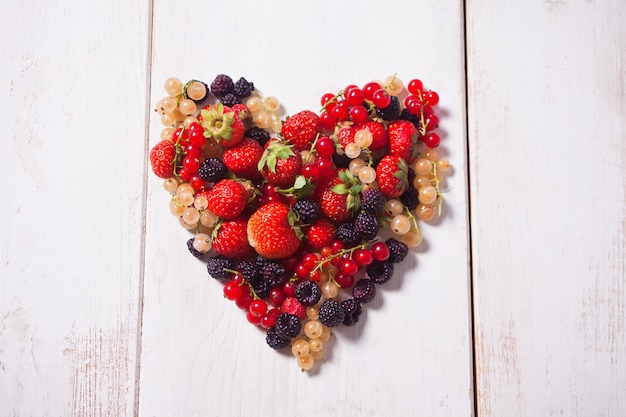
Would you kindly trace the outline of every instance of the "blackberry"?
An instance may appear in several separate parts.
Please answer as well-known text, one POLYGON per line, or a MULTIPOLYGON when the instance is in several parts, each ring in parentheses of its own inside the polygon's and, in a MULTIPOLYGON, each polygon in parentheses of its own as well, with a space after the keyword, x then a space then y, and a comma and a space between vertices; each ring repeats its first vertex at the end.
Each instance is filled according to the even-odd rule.
POLYGON ((360 242, 360 238, 358 233, 355 228, 354 222, 347 222, 340 224, 337 228, 336 237, 344 243, 348 247, 352 247, 360 242))
POLYGON ((268 259, 263 256, 259 254, 257 254, 255 261, 256 265, 259 270, 262 273, 265 263, 268 262, 268 259))
POLYGON ((232 79, 229 75, 221 74, 216 76, 216 77, 210 86, 210 90, 213 95, 221 99, 225 95, 232 92, 234 88, 234 84, 232 79))
POLYGON ((336 152, 332 154, 332 158, 334 165, 338 168, 348 168, 350 163, 353 160, 342 153, 342 154, 336 152))
POLYGON ((399 100, 396 96, 391 96, 391 100, 389 105, 385 109, 380 108, 376 108, 376 112, 379 117, 386 121, 390 121, 398 119, 401 113, 401 108, 399 100))
POLYGON ((398 119, 405 120, 409 121, 414 124, 416 128, 419 128, 420 122, 420 120, 418 116, 410 113, 405 107, 400 113, 398 119))
POLYGON ((388 261, 393 263, 397 263, 401 262, 405 258, 408 253, 408 246, 403 242, 399 241, 394 238, 390 238, 385 241, 389 249, 390 253, 388 261))
POLYGON ((217 256, 210 258, 207 263, 207 270, 210 276, 216 279, 223 280, 228 279, 231 273, 223 270, 225 269, 233 269, 234 266, 232 261, 228 258, 221 255, 217 255, 217 256))
POLYGON ((246 136, 256 141, 263 147, 264 147, 271 137, 270 133, 263 129, 256 126, 252 126, 246 133, 246 136))
POLYGON ((328 327, 335 327, 341 324, 345 318, 345 314, 344 310, 339 302, 332 300, 328 300, 323 303, 318 312, 318 318, 321 323, 328 327))
POLYGON ((273 288, 277 287, 283 284, 289 277, 289 273, 287 269, 280 263, 275 261, 267 261, 264 265, 262 270, 262 274, 263 280, 269 284, 273 288))
POLYGON ((362 193, 361 200, 361 208, 368 213, 373 215, 377 215, 382 212, 385 206, 387 200, 383 194, 379 189, 372 188, 368 188, 362 193))
POLYGON ((241 273, 244 279, 253 286, 261 279, 260 271, 257 267, 256 262, 251 260, 244 260, 237 263, 237 268, 241 273))
POLYGON ((254 85, 252 82, 248 82, 244 77, 242 77, 234 84, 233 93, 240 98, 245 98, 251 95, 254 90, 254 85))
POLYGON ((275 324, 274 328, 278 336, 285 338, 294 338, 300 333, 301 329, 301 323, 300 319, 296 316, 292 314, 286 313, 281 313, 278 317, 275 324))
POLYGON ((351 326, 357 323, 360 316, 362 312, 362 308, 361 303, 353 298, 341 301, 341 306, 344 311, 344 318, 342 323, 347 326, 351 326))
POLYGON ((388 281, 392 276, 394 271, 394 267, 392 263, 388 261, 374 261, 366 267, 366 272, 370 279, 376 284, 382 284, 388 281))
POLYGON ((354 227, 360 238, 364 240, 372 240, 377 236, 379 228, 379 223, 377 217, 373 215, 366 212, 362 211, 357 216, 355 220, 354 227))
POLYGON ((375 297, 376 293, 376 288, 374 282, 370 279, 366 278, 362 278, 356 283, 352 289, 353 298, 362 303, 367 303, 371 301, 375 297))
POLYGON ((270 328, 267 332, 266 337, 266 341, 269 346, 274 349, 280 349, 286 347, 290 344, 290 339, 280 336, 277 332, 275 328, 270 328))
POLYGON ((322 292, 318 284, 312 281, 307 280, 301 282, 296 286, 295 293, 296 298, 302 305, 307 306, 312 306, 318 303, 322 296, 322 292))
POLYGON ((321 214, 321 210, 320 205, 316 202, 312 200, 299 200, 294 204, 293 208, 298 214, 301 222, 305 224, 312 224, 319 218, 321 214))
POLYGON ((236 95, 232 93, 226 93, 220 100, 224 106, 231 107, 235 105, 240 103, 240 98, 236 95))
MULTIPOLYGON (((405 192, 399 197, 400 200, 406 208, 410 211, 414 211, 417 207, 419 203, 418 196, 418 191, 414 186, 409 186, 405 192)), ((412 184, 412 181, 409 183, 412 184)), ((408 170, 411 171, 413 170, 408 170)))
POLYGON ((194 241, 194 239, 192 236, 187 242, 187 247, 190 252, 194 257, 199 258, 203 256, 204 254, 196 249, 195 248, 193 245, 194 241))
POLYGON ((253 289, 256 294, 259 298, 264 299, 268 297, 272 288, 266 281, 262 280, 258 280, 253 286, 253 289))
POLYGON ((217 158, 208 158, 204 161, 203 161, 198 171, 198 175, 205 181, 210 182, 217 182, 225 176, 227 169, 223 162, 217 158))

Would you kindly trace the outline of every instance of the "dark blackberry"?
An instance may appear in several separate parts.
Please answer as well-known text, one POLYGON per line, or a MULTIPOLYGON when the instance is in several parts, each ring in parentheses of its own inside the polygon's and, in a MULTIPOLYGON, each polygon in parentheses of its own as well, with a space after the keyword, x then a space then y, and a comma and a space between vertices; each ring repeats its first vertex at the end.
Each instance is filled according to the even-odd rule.
POLYGON ((254 126, 249 129, 246 133, 246 137, 248 137, 256 141, 263 147, 264 147, 271 137, 269 132, 261 128, 254 126))
POLYGON ((261 276, 259 268, 257 266, 255 261, 251 260, 241 260, 237 265, 237 269, 242 275, 245 280, 249 283, 254 286, 260 280, 261 276))
POLYGON ((334 165, 338 168, 348 168, 350 163, 353 160, 344 154, 340 154, 336 152, 332 154, 332 158, 334 165))
POLYGON ((192 236, 187 242, 187 247, 190 252, 193 256, 197 258, 201 258, 204 254, 196 249, 195 248, 193 245, 194 239, 192 236))
POLYGON ((253 286, 253 289, 256 294, 259 298, 264 299, 268 297, 272 288, 266 281, 262 280, 258 280, 253 286))
POLYGON ((401 262, 405 258, 408 253, 408 247, 405 243, 398 240, 394 238, 390 238, 385 241, 389 249, 390 253, 388 261, 393 263, 397 263, 401 262))
POLYGON ((232 107, 237 104, 240 104, 240 98, 236 95, 232 93, 228 93, 223 96, 220 100, 224 106, 231 107, 232 107))
POLYGON ((243 76, 234 84, 233 93, 240 98, 245 98, 251 95, 254 90, 254 83, 247 81, 243 76))
POLYGON ((234 84, 232 79, 230 76, 223 74, 219 74, 210 85, 210 90, 213 95, 221 99, 225 95, 232 92, 234 88, 234 84))
POLYGON ((198 175, 205 181, 210 182, 217 182, 224 177, 227 171, 227 168, 221 160, 217 158, 208 158, 204 161, 203 161, 198 171, 198 175))
POLYGON ((418 191, 414 186, 409 186, 405 192, 399 197, 400 200, 406 208, 410 211, 414 211, 417 207, 419 203, 418 195, 418 191))
POLYGON ((371 279, 365 278, 358 280, 352 289, 353 298, 362 303, 367 303, 371 301, 375 297, 376 293, 376 287, 374 283, 371 279))
POLYGON ((344 318, 342 323, 347 326, 351 326, 357 323, 360 316, 362 312, 362 308, 361 303, 353 298, 341 301, 341 306, 344 311, 344 318))
POLYGON ((382 212, 386 204, 386 199, 382 192, 378 189, 372 188, 368 188, 362 193, 361 200, 361 206, 364 211, 373 215, 377 215, 382 212))
POLYGON ((264 281, 265 281, 273 288, 277 287, 283 284, 289 277, 289 273, 285 267, 281 263, 274 261, 267 261, 264 265, 262 271, 262 276, 264 281))
POLYGON ((283 337, 278 334, 275 328, 270 328, 267 332, 266 337, 266 341, 269 346, 274 349, 280 349, 289 346, 290 342, 290 338, 283 337))
POLYGON ((301 328, 301 323, 300 319, 296 316, 292 314, 286 313, 281 313, 278 317, 275 324, 274 328, 279 336, 286 338, 293 338, 297 336, 300 332, 301 328))
POLYGON ((295 293, 296 298, 302 305, 307 306, 312 306, 318 303, 322 296, 322 292, 318 284, 312 281, 307 280, 301 282, 296 286, 295 293))
POLYGON ((384 120, 389 121, 395 120, 399 118, 401 112, 401 108, 399 100, 396 96, 391 96, 391 100, 389 105, 385 109, 376 108, 376 112, 378 116, 384 120))
POLYGON ((259 254, 257 254, 255 261, 256 264, 258 269, 262 273, 265 263, 268 262, 268 259, 263 256, 259 254))
POLYGON ((294 204, 293 208, 298 214, 301 222, 305 224, 312 224, 319 218, 321 214, 321 210, 320 205, 316 202, 312 200, 299 200, 294 204))
POLYGON ((337 234, 336 232, 337 239, 341 240, 347 247, 351 247, 359 243, 360 243, 360 238, 358 233, 355 228, 354 222, 347 222, 340 224, 337 228, 337 234))
POLYGON ((377 236, 379 228, 379 223, 377 217, 373 215, 363 211, 357 215, 354 224, 355 229, 359 236, 363 240, 372 240, 377 236))
POLYGON ((343 322, 345 315, 344 310, 339 302, 332 300, 328 300, 323 303, 318 312, 318 318, 321 323, 328 327, 335 327, 339 325, 343 322))
POLYGON ((420 125, 420 121, 419 116, 412 114, 407 110, 409 109, 404 108, 400 113, 398 119, 405 120, 409 121, 414 124, 417 129, 420 125))
POLYGON ((392 276, 394 271, 394 267, 392 263, 388 261, 374 261, 366 267, 366 272, 370 279, 376 284, 382 284, 388 281, 392 276))
POLYGON ((234 266, 232 261, 228 258, 221 255, 217 255, 217 256, 210 258, 207 263, 207 270, 210 276, 216 279, 224 280, 229 278, 231 272, 224 271, 224 269, 230 269, 232 270, 234 266))

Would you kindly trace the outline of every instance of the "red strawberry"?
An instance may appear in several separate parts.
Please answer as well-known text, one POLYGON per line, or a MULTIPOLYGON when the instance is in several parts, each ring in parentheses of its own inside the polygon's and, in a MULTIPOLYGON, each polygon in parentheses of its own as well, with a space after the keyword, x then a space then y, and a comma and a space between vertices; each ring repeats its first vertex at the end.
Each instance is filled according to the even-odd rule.
POLYGON ((287 297, 283 302, 281 306, 281 311, 285 313, 291 314, 303 319, 306 317, 306 307, 299 302, 296 297, 287 297))
POLYGON ((216 104, 210 105, 202 109, 198 118, 204 130, 204 137, 211 138, 225 147, 233 146, 237 144, 243 139, 245 130, 244 124, 237 113, 227 106, 224 106, 220 101, 216 104))
POLYGON ((410 164, 414 162, 418 154, 417 144, 419 135, 417 130, 414 124, 405 120, 394 120, 387 127, 388 140, 389 146, 389 154, 399 156, 410 164))
POLYGON ((404 193, 408 186, 408 165, 404 159, 396 155, 387 155, 381 159, 376 169, 376 175, 380 190, 387 198, 394 198, 398 197, 404 193))
POLYGON ((360 207, 360 194, 361 186, 359 180, 345 169, 337 170, 336 175, 321 195, 320 202, 321 209, 324 215, 335 222, 343 222, 348 220, 354 216, 360 207))
POLYGON ((253 213, 248 222, 247 232, 250 245, 255 249, 257 253, 269 259, 275 259, 286 258, 294 254, 300 246, 299 230, 295 224, 295 213, 291 212, 288 206, 282 203, 276 202, 266 204, 253 213))
POLYGON ((334 224, 326 218, 322 217, 305 228, 304 232, 308 243, 314 250, 318 250, 326 246, 330 246, 336 238, 336 228, 334 224))
POLYGON ((158 177, 166 179, 172 177, 174 173, 174 169, 177 153, 175 144, 169 140, 162 140, 153 147, 150 152, 150 159, 152 170, 158 177))
POLYGON ((282 136, 293 144, 296 150, 309 150, 316 137, 322 130, 321 119, 317 114, 309 110, 305 110, 287 118, 283 125, 281 130, 282 136))
POLYGON ((356 133, 358 129, 352 126, 347 126, 340 129, 337 133, 337 143, 341 145, 342 148, 344 148, 349 144, 354 142, 354 138, 356 133))
POLYGON ((211 212, 224 219, 231 219, 239 216, 244 209, 248 199, 248 192, 242 184, 232 179, 222 179, 207 193, 208 208, 211 212))
POLYGON ((300 174, 302 166, 302 159, 299 153, 293 151, 293 145, 285 141, 273 140, 269 140, 263 154, 258 163, 257 168, 265 180, 281 188, 288 188, 294 185, 296 177, 300 174))
POLYGON ((255 180, 261 178, 261 174, 258 169, 257 166, 263 154, 263 147, 255 140, 248 138, 244 138, 241 142, 234 146, 225 149, 222 158, 226 167, 239 177, 245 177, 251 180, 255 180))
POLYGON ((369 150, 376 151, 384 149, 387 144, 388 140, 388 135, 386 130, 383 124, 375 121, 369 121, 360 126, 359 126, 358 130, 365 129, 372 133, 373 140, 370 146, 369 145, 369 150))
POLYGON ((245 218, 240 217, 233 219, 224 221, 216 226, 212 234, 213 241, 212 244, 213 249, 217 254, 222 255, 231 259, 240 260, 248 258, 254 253, 248 242, 247 235, 247 222, 245 218))

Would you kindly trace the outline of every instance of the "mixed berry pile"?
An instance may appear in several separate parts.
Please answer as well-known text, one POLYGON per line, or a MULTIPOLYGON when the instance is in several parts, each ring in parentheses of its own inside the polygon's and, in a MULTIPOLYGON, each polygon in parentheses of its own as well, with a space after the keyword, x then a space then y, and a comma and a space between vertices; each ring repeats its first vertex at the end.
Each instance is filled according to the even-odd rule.
POLYGON ((391 280, 396 267, 423 239, 417 224, 429 221, 441 212, 440 183, 451 165, 436 150, 440 143, 437 110, 439 94, 425 88, 420 79, 411 79, 406 85, 395 75, 359 86, 352 84, 337 93, 322 94, 319 108, 283 117, 281 103, 275 97, 262 95, 249 80, 220 74, 209 84, 194 79, 186 83, 172 76, 165 81, 166 96, 157 101, 156 109, 164 126, 159 142, 149 151, 153 173, 164 180, 164 188, 171 194, 170 211, 192 235, 186 243, 190 253, 207 264, 208 275, 223 283, 223 295, 245 311, 247 320, 266 332, 265 340, 272 349, 291 349, 301 370, 309 370, 323 355, 325 342, 332 336, 331 328, 356 325, 366 304, 374 299, 380 286, 391 280))

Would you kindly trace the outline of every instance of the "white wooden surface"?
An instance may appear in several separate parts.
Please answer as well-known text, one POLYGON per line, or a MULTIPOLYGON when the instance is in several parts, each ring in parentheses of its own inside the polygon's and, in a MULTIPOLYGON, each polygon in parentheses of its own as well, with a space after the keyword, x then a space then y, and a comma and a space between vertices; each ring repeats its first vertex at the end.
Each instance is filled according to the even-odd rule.
POLYGON ((235 11, 213 2, 39 2, 25 0, 5 5, 0 16, 0 117, 5 127, 0 180, 3 188, 0 282, 0 416, 236 416, 252 414, 282 416, 432 416, 620 416, 626 414, 625 243, 626 35, 623 24, 626 7, 622 1, 419 2, 241 1, 235 11), (440 93, 445 111, 443 147, 454 167, 446 185, 444 217, 435 225, 422 226, 428 244, 401 268, 397 285, 385 288, 365 314, 361 326, 336 334, 327 360, 312 374, 300 374, 292 357, 278 354, 265 345, 263 333, 247 323, 242 312, 221 296, 221 287, 185 249, 187 234, 167 211, 168 194, 147 170, 147 149, 157 141, 160 127, 150 108, 163 93, 162 82, 170 75, 208 80, 222 72, 251 79, 264 94, 278 96, 288 113, 316 107, 321 93, 396 73, 404 80, 417 76, 440 93))

